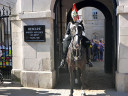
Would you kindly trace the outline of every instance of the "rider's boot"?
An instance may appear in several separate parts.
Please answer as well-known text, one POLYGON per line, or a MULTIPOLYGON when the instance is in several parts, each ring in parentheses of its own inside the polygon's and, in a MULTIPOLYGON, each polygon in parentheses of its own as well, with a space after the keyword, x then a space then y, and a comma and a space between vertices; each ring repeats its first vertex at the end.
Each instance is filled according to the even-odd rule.
POLYGON ((89 67, 93 67, 93 63, 91 62, 88 63, 89 67))
POLYGON ((93 67, 93 62, 92 64, 91 59, 90 61, 89 59, 87 65, 88 63, 89 67, 93 67))

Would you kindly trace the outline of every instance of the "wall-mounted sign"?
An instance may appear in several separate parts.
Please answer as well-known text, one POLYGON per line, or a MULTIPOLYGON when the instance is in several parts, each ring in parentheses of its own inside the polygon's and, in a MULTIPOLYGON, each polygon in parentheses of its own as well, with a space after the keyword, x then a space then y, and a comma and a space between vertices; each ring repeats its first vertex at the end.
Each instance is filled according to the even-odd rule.
POLYGON ((46 41, 45 36, 45 25, 31 25, 27 26, 24 26, 24 38, 25 42, 45 42, 46 41))

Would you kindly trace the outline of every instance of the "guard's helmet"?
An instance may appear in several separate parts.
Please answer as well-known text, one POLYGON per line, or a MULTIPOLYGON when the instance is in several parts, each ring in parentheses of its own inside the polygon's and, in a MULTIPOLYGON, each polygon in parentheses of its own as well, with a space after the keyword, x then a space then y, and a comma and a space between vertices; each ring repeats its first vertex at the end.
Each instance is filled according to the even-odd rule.
POLYGON ((72 19, 73 18, 77 16, 79 20, 78 12, 77 11, 76 4, 74 2, 71 14, 72 19))

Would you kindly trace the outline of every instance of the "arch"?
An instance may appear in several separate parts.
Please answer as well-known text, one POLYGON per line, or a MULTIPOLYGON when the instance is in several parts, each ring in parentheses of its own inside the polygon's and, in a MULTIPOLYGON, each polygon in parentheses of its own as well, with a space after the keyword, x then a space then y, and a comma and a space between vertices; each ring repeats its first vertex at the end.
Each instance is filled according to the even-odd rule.
POLYGON ((51 0, 50 10, 53 12, 55 5, 56 1, 59 1, 57 0, 51 0))
MULTIPOLYGON (((90 0, 86 0, 88 1, 83 1, 76 3, 76 6, 78 10, 84 7, 94 7, 98 9, 104 14, 105 18, 105 64, 104 68, 106 73, 110 73, 115 72, 117 65, 116 61, 117 57, 117 50, 116 52, 117 48, 116 45, 117 41, 117 37, 116 36, 117 32, 115 26, 112 25, 117 23, 115 21, 115 17, 116 18, 114 14, 115 10, 114 10, 116 7, 116 3, 115 5, 116 1, 114 0, 112 1, 113 5, 112 7, 114 8, 111 10, 108 9, 107 6, 106 6, 100 2, 98 1, 90 0)), ((69 13, 68 11, 67 20, 67 24, 71 19, 71 13, 72 9, 70 9, 69 13)))
MULTIPOLYGON (((84 1, 76 3, 76 6, 78 10, 84 7, 94 7, 100 10, 104 15, 107 20, 112 20, 112 15, 107 7, 103 4, 98 1, 90 0, 86 1, 84 1)), ((67 22, 69 22, 71 18, 71 14, 70 16, 72 9, 70 9, 70 11, 68 13, 67 18, 67 22)))
MULTIPOLYGON (((117 69, 117 47, 118 49, 117 44, 117 19, 116 12, 117 2, 119 1, 113 0, 112 0, 108 3, 112 3, 109 5, 113 8, 109 9, 109 6, 108 6, 104 4, 103 3, 105 2, 100 2, 100 0, 84 0, 82 1, 78 0, 76 4, 78 10, 84 7, 94 7, 100 10, 104 15, 106 19, 105 20, 105 28, 106 26, 105 31, 106 29, 105 34, 105 42, 107 46, 105 46, 106 51, 105 58, 105 64, 104 68, 106 73, 112 73, 113 71, 114 75, 113 73, 113 78, 115 78, 115 72, 117 69)), ((62 48, 62 44, 58 45, 57 46, 57 42, 63 43, 62 42, 62 22, 61 18, 62 14, 62 4, 61 0, 56 0, 54 5, 54 9, 55 15, 56 16, 54 22, 54 41, 55 43, 54 48, 55 48, 57 52, 54 53, 55 56, 59 58, 61 58, 61 51, 59 54, 58 49, 61 50, 62 48), (61 8, 58 11, 57 7, 61 8), (58 18, 59 22, 57 22, 56 18, 57 20, 58 18), (60 36, 60 37, 58 40, 57 37, 58 37, 60 36), (57 13, 56 11, 57 8, 57 13)), ((67 9, 69 10, 66 18, 64 19, 67 20, 67 24, 70 21, 71 17, 71 13, 72 7, 70 10, 69 5, 67 9)), ((60 59, 59 60, 55 58, 54 63, 55 61, 55 68, 57 67, 59 63, 58 63, 60 59)), ((59 71, 55 71, 57 72, 56 77, 58 80, 58 75, 59 71)), ((115 80, 113 83, 115 84, 115 80)), ((67 10, 65 13, 66 14, 67 10)), ((55 70, 57 70, 56 68, 55 70)))
MULTIPOLYGON (((106 48, 105 53, 106 53, 105 56, 105 71, 106 73, 110 73, 113 72, 113 68, 112 70, 113 66, 116 66, 117 66, 116 60, 117 58, 117 33, 116 26, 118 25, 114 26, 112 25, 115 24, 116 24, 116 10, 115 10, 117 5, 116 0, 111 0, 109 3, 113 4, 110 6, 114 9, 108 9, 109 6, 105 5, 98 0, 97 1, 95 0, 85 0, 83 1, 78 1, 76 4, 76 6, 78 10, 84 7, 94 7, 98 9, 104 14, 105 18, 105 39, 106 37, 105 42, 106 43, 105 50, 106 48)), ((72 8, 70 9, 69 10, 67 16, 67 24, 70 21, 71 17, 71 12, 72 8)), ((61 19, 62 12, 61 11, 62 9, 59 10, 60 12, 60 31, 62 35, 62 19, 61 21, 62 17, 61 19)), ((58 2, 59 1, 60 1, 59 4, 60 8, 62 7, 61 2, 62 4, 61 0, 56 0, 55 3, 54 7, 54 11, 55 11, 56 5, 58 2)), ((114 71, 117 68, 115 67, 114 71)), ((62 40, 62 36, 61 34, 61 38, 62 40)))

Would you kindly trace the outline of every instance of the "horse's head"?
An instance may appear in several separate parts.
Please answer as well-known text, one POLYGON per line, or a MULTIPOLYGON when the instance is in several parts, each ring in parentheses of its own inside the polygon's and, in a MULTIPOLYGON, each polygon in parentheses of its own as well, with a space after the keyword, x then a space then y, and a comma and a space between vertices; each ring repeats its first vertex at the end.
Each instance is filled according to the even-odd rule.
POLYGON ((82 35, 82 29, 83 29, 80 23, 76 23, 74 24, 73 24, 71 29, 72 41, 72 47, 73 55, 76 59, 77 61, 79 59, 81 54, 81 50, 82 44, 81 45, 82 35))

